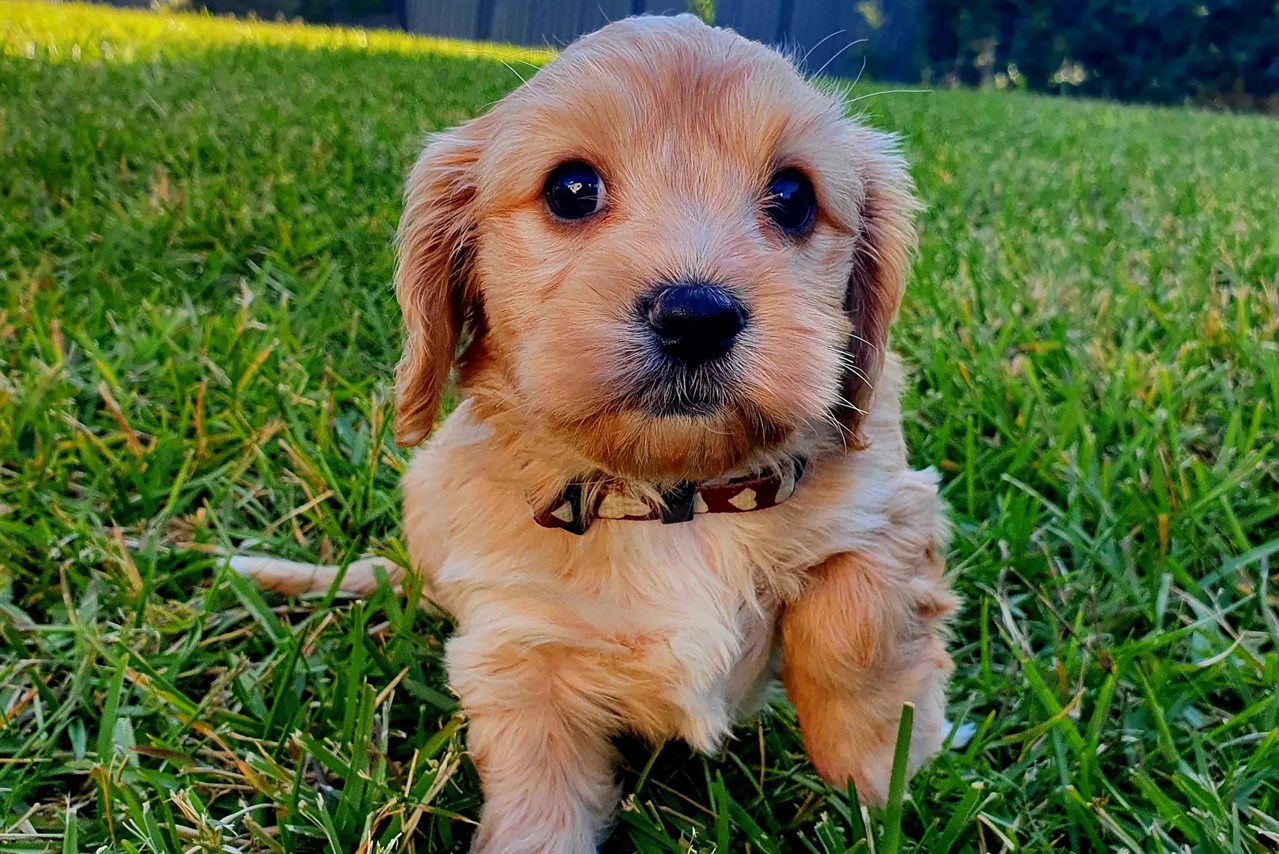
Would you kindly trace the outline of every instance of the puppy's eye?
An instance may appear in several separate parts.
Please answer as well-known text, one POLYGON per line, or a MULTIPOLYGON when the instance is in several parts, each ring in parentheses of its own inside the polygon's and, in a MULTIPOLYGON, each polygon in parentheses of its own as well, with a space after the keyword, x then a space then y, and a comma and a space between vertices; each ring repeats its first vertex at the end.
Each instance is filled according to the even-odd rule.
POLYGON ((777 227, 789 235, 798 237, 807 233, 815 219, 816 201, 814 188, 808 178, 797 169, 788 168, 779 171, 772 176, 764 198, 764 212, 777 227))
POLYGON ((572 220, 587 217, 601 210, 605 201, 605 187, 596 170, 587 164, 579 162, 569 162, 559 166, 548 176, 544 190, 544 197, 549 210, 560 218, 572 220))

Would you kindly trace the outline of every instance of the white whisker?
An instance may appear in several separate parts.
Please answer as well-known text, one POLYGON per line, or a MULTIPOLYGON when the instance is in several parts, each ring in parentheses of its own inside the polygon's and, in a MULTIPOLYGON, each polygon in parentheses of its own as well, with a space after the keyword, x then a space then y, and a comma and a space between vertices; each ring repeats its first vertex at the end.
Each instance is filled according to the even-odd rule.
POLYGON ((848 32, 845 28, 833 32, 824 37, 810 47, 804 54, 797 64, 802 67, 806 65, 808 59, 812 52, 830 39, 848 32))
POLYGON ((864 56, 861 67, 858 72, 858 73, 852 82, 849 87, 850 94, 856 87, 860 81, 866 69, 868 57, 864 56))
POLYGON ((812 77, 820 77, 827 67, 837 59, 841 55, 849 49, 859 44, 867 43, 868 39, 858 39, 850 43, 833 54, 812 77))
POLYGON ((882 90, 870 93, 850 99, 850 104, 862 101, 878 95, 901 94, 929 94, 934 91, 931 89, 892 89, 890 90, 882 90))
POLYGON ((517 70, 508 63, 504 61, 500 62, 519 79, 522 85, 527 85, 527 79, 522 76, 517 70))

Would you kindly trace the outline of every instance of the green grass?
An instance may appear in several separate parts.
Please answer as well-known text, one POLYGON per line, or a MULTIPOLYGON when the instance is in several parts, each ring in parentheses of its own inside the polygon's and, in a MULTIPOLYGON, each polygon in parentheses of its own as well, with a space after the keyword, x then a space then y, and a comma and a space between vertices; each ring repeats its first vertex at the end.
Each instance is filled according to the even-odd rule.
MULTIPOLYGON (((449 851, 464 847, 480 802, 439 660, 445 621, 386 593, 359 603, 270 599, 228 575, 209 550, 262 534, 276 553, 338 561, 371 551, 402 558, 396 485, 405 457, 390 443, 389 375, 400 333, 389 284, 401 179, 424 134, 479 112, 518 82, 510 67, 539 55, 411 38, 4 1, 0 6, 0 836, 0 848, 37 851, 449 851)), ((951 714, 978 726, 968 747, 947 753, 912 782, 899 828, 817 783, 787 711, 743 731, 723 756, 702 760, 681 746, 625 745, 625 802, 607 851, 846 852, 880 845, 898 851, 1275 850, 1279 823, 1279 301, 1279 125, 1272 119, 1129 108, 989 92, 878 95, 858 102, 875 124, 902 131, 927 208, 919 260, 894 341, 916 368, 907 424, 916 463, 939 466, 958 526, 951 560, 966 604, 957 622, 951 714)))

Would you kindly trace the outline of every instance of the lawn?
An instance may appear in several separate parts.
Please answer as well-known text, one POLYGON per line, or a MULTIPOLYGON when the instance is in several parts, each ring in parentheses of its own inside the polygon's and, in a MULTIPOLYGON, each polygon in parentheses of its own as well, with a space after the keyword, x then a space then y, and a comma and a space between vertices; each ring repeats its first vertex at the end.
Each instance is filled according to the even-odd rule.
MULTIPOLYGON (((381 592, 367 601, 285 600, 262 595, 225 571, 215 550, 254 537, 282 555, 340 561, 373 551, 403 559, 396 483, 406 458, 391 442, 389 385, 400 325, 389 284, 401 179, 424 134, 482 111, 543 56, 454 42, 7 1, 0 5, 0 817, 0 849, 39 851, 463 851, 480 804, 457 710, 439 664, 447 623, 428 609, 381 592)), ((958 528, 950 558, 965 605, 955 627, 952 714, 978 731, 914 779, 903 822, 903 851, 1090 850, 1272 851, 1279 842, 1279 213, 1279 124, 1273 119, 1126 107, 988 91, 879 94, 864 83, 850 93, 872 123, 902 132, 925 203, 921 248, 894 344, 915 367, 907 426, 916 464, 939 467, 958 528)), ((608 852, 841 852, 882 846, 883 820, 821 785, 804 761, 793 716, 783 708, 707 760, 680 746, 624 745, 624 802, 608 852)))

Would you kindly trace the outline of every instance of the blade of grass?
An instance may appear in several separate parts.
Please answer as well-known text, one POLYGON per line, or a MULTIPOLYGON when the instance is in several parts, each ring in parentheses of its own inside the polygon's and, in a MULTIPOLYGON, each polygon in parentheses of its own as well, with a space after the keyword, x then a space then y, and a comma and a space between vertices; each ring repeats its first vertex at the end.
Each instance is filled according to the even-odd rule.
POLYGON ((914 715, 914 703, 907 703, 903 707, 898 729, 886 805, 883 817, 883 830, 878 848, 879 854, 898 854, 902 840, 902 823, 910 745, 914 715))

